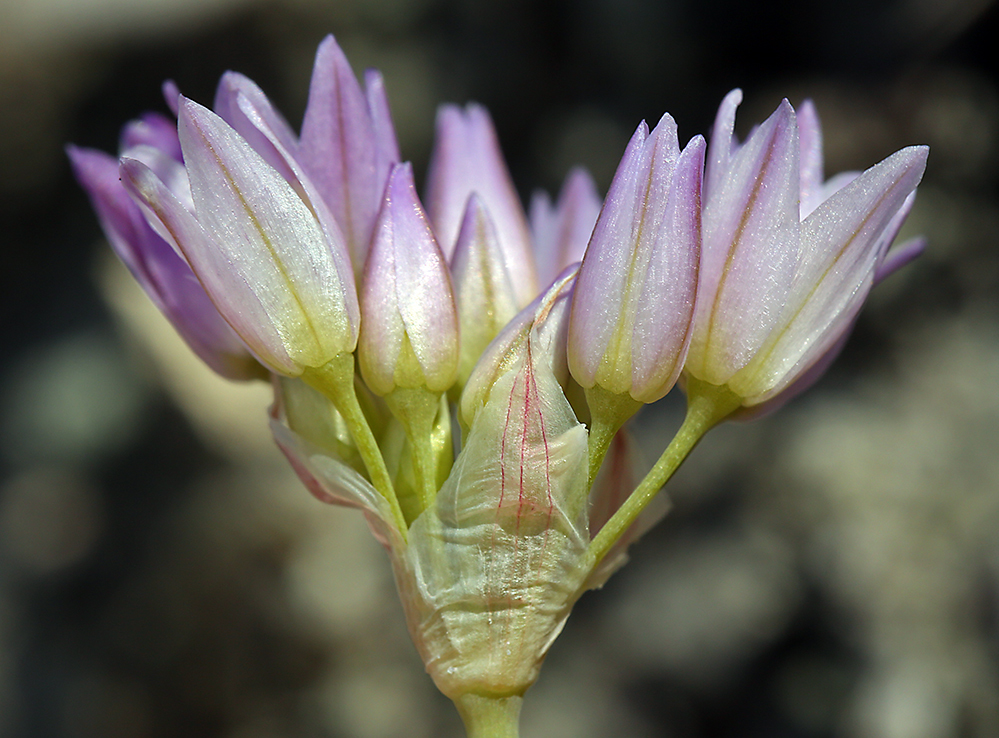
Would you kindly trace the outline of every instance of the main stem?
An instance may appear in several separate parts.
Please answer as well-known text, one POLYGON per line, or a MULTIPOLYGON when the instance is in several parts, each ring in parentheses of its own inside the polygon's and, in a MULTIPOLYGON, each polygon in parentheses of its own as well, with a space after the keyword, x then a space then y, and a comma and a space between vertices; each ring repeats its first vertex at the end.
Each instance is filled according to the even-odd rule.
POLYGON ((518 695, 503 697, 492 697, 474 694, 465 694, 453 700, 464 722, 468 738, 519 738, 519 719, 523 698, 518 695))
POLYGON ((586 554, 588 567, 592 568, 597 565, 676 471, 704 435, 741 405, 741 399, 725 387, 711 385, 691 379, 687 383, 688 401, 687 411, 683 424, 652 469, 591 541, 586 554))

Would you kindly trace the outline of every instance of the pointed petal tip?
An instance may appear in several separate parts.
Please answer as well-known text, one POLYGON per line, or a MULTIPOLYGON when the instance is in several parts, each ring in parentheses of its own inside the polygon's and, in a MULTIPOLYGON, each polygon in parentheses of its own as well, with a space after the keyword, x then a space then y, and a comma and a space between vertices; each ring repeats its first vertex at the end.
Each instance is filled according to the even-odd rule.
POLYGON ((384 77, 380 70, 376 68, 367 68, 364 72, 364 80, 366 89, 370 94, 373 89, 381 87, 384 87, 384 77))
POLYGON ((413 190, 415 193, 415 182, 413 172, 413 168, 411 162, 407 161, 393 164, 390 171, 387 189, 387 193, 395 194, 399 190, 413 190))
POLYGON ((167 79, 162 84, 161 89, 165 102, 172 113, 176 116, 178 111, 178 102, 181 95, 179 88, 175 81, 171 79, 167 79))
POLYGON ((707 146, 707 142, 705 138, 702 134, 695 134, 688 142, 683 151, 691 151, 691 155, 699 155, 703 157, 707 146))

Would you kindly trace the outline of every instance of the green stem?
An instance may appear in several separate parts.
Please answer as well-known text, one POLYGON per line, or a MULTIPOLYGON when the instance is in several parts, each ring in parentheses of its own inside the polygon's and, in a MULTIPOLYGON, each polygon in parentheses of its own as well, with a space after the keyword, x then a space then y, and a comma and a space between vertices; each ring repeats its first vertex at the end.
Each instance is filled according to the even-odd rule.
POLYGON ((464 722, 468 738, 519 738, 519 719, 523 698, 518 695, 503 697, 493 697, 474 694, 466 694, 455 699, 455 704, 464 722))
POLYGON ((597 565, 671 477, 705 434, 741 406, 741 399, 725 387, 711 385, 689 378, 687 385, 688 404, 685 419, 679 430, 651 470, 592 540, 586 553, 586 563, 591 569, 597 565))
POLYGON ((326 396, 334 405, 344 420, 367 470, 372 483, 388 502, 399 534, 405 542, 408 529, 383 457, 373 433, 360 405, 354 386, 354 354, 341 353, 323 367, 306 369, 301 377, 305 382, 326 396))
POLYGON ((435 502, 437 490, 437 467, 433 436, 434 427, 440 407, 440 393, 432 392, 424 388, 405 389, 397 388, 384 397, 393 415, 401 422, 409 442, 417 489, 421 504, 421 510, 429 508, 435 502))
POLYGON ((615 394, 603 389, 598 384, 584 390, 591 417, 588 433, 588 462, 589 466, 588 489, 592 487, 604 459, 616 434, 627 420, 633 416, 643 404, 626 394, 615 394))

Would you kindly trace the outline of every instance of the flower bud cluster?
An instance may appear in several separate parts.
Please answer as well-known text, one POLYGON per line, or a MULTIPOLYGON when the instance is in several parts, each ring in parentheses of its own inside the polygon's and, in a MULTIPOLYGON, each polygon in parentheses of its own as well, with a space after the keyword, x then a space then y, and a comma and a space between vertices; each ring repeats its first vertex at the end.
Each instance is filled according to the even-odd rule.
POLYGON ((824 179, 819 119, 808 101, 797 111, 786 101, 741 144, 733 135, 740 90, 725 97, 708 143, 697 135, 682 146, 672 117, 637 126, 603 202, 583 169, 571 172, 556 203, 538 193, 527 217, 506 166, 489 114, 479 105, 441 107, 423 207, 408 163, 401 162, 383 81, 373 70, 359 83, 334 38, 328 37, 317 54, 301 136, 285 121, 254 82, 231 71, 222 76, 212 110, 193 102, 168 83, 163 90, 178 122, 153 113, 125 126, 119 158, 71 146, 68 154, 114 249, 192 349, 214 370, 234 380, 270 376, 276 392, 271 422, 276 440, 308 487, 321 500, 360 507, 391 554, 414 639, 433 677, 447 695, 518 695, 529 686, 576 598, 624 562, 624 547, 658 517, 641 512, 704 431, 725 417, 768 411, 814 381, 839 351, 872 285, 921 251, 921 240, 891 250, 926 165, 926 147, 905 148, 864 172, 824 179), (679 380, 692 411, 678 438, 643 481, 623 423, 643 405, 662 399, 679 380), (616 473, 597 475, 606 454, 616 473))

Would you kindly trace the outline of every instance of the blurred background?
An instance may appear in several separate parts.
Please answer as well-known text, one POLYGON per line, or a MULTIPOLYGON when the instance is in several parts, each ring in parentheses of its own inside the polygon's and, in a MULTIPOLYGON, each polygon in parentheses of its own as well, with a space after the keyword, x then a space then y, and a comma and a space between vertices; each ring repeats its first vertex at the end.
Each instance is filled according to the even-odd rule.
MULTIPOLYGON (((114 151, 120 125, 148 108, 165 112, 159 84, 171 77, 189 97, 209 103, 219 74, 233 68, 255 79, 296 126, 302 118, 314 48, 326 33, 334 32, 357 70, 377 65, 386 77, 401 147, 423 178, 438 103, 477 100, 491 108, 520 193, 557 189, 570 165, 585 164, 604 191, 637 121, 673 113, 683 140, 708 129, 723 93, 742 86, 741 136, 782 99, 814 98, 825 127, 827 173, 867 167, 907 144, 930 144, 930 164, 905 234, 929 237, 926 256, 877 288, 843 356, 819 385, 773 417, 712 432, 669 487, 675 508, 633 551, 633 561, 603 589, 582 598, 526 702, 522 734, 531 737, 989 738, 999 735, 999 330, 997 8, 986 0, 860 0, 770 3, 621 0, 473 2, 469 0, 3 0, 0 4, 0 180, 3 345, 0 388, 0 735, 40 738, 461 736, 458 717, 426 676, 409 640, 385 556, 354 512, 321 506, 298 484, 267 436, 267 388, 225 384, 192 357, 111 256, 62 152, 66 142, 114 151)), ((678 424, 682 400, 672 396, 642 418, 652 459, 678 424)))

